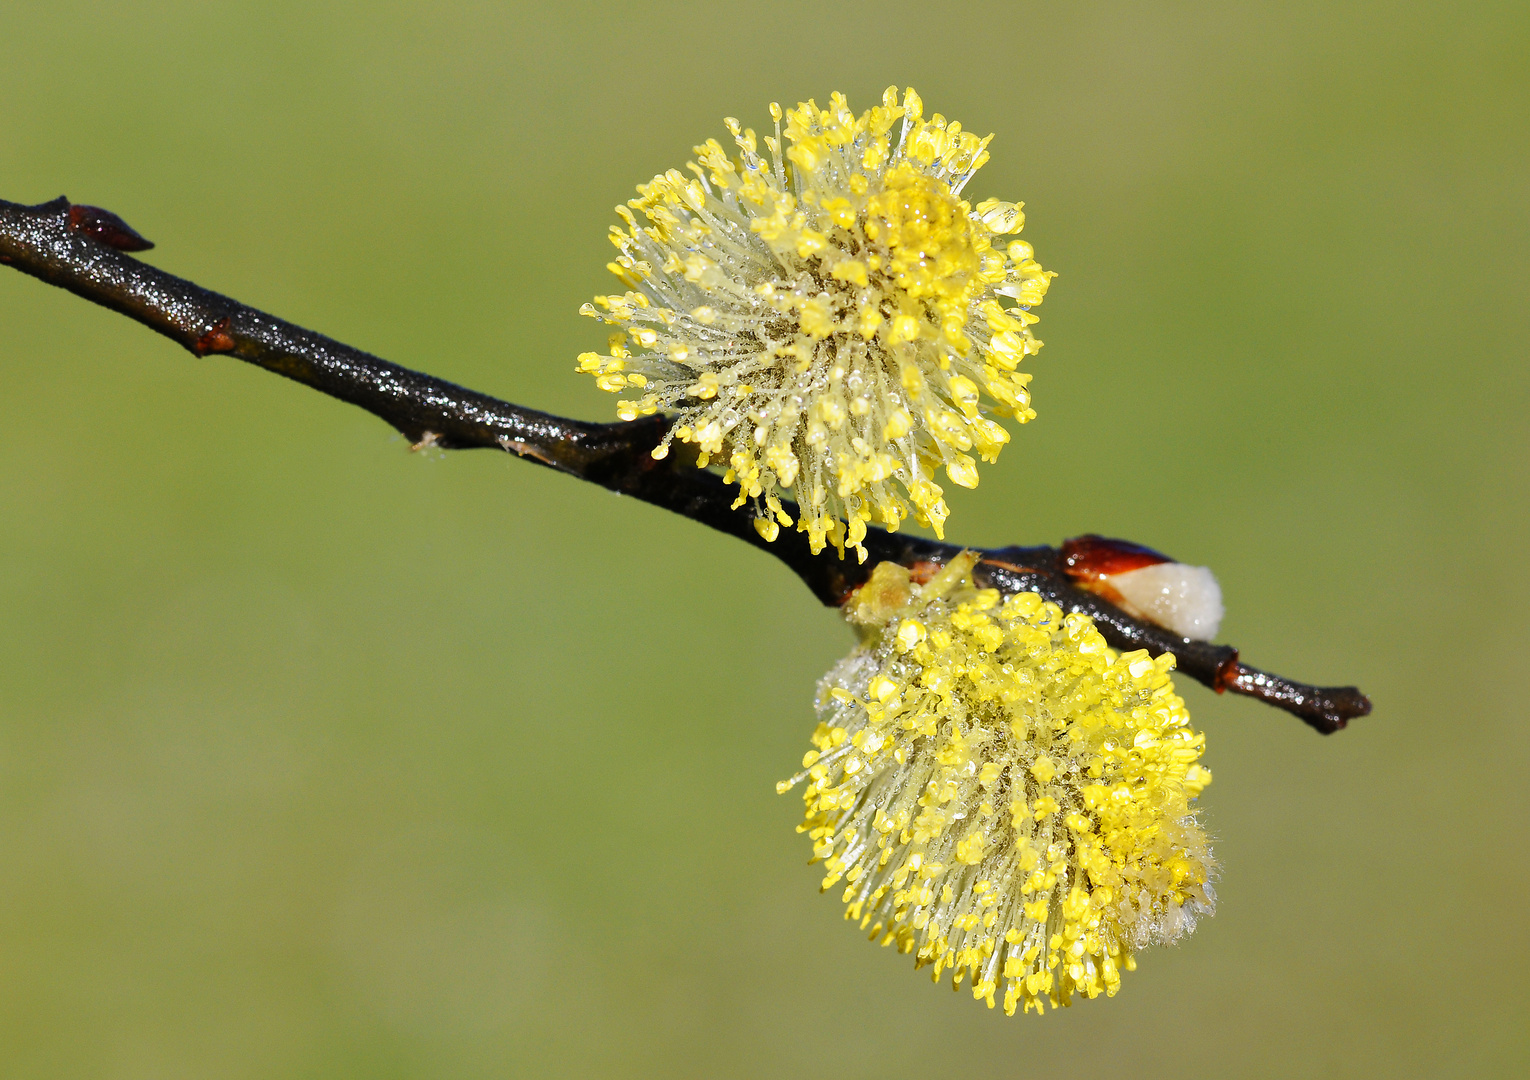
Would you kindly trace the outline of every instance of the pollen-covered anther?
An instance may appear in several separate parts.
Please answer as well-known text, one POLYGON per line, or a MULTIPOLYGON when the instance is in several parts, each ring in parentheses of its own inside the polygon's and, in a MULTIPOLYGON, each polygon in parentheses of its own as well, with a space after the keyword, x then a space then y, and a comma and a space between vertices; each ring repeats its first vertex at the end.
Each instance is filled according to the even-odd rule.
POLYGON ((972 585, 973 555, 963 553, 920 586, 903 567, 883 562, 845 607, 863 637, 862 645, 825 678, 819 690, 819 723, 801 773, 777 786, 782 791, 805 781, 805 831, 825 869, 824 888, 840 887, 848 916, 883 944, 893 944, 957 988, 969 979, 975 996, 993 1007, 1000 992, 1007 1013, 1116 992, 1139 947, 1175 940, 1213 909, 1213 862, 1191 804, 1212 777, 1198 762, 1204 746, 1170 680, 1173 657, 1113 651, 1088 619, 1026 592, 1007 597, 972 585))
POLYGON ((656 457, 676 438, 698 444, 700 466, 744 456, 760 468, 731 470, 760 520, 779 519, 780 493, 791 488, 812 549, 854 547, 861 559, 868 522, 894 529, 908 516, 941 532, 948 511, 939 477, 966 488, 978 484, 976 456, 992 463, 1010 435, 992 417, 1034 418, 1021 361, 1041 348, 1030 329, 1052 275, 1035 262, 1030 245, 1011 237, 1024 225, 1020 204, 990 199, 972 206, 961 192, 988 157, 986 143, 938 114, 926 119, 917 93, 887 91, 880 105, 855 115, 838 92, 823 109, 810 100, 786 111, 772 105, 776 133, 762 140, 730 118, 734 157, 714 139, 697 146, 688 173, 672 170, 639 187, 610 236, 620 252, 610 267, 629 291, 584 305, 582 312, 620 328, 609 354, 578 365, 611 393, 637 387, 643 396, 618 403, 618 416, 629 420, 662 412, 675 420, 656 457))

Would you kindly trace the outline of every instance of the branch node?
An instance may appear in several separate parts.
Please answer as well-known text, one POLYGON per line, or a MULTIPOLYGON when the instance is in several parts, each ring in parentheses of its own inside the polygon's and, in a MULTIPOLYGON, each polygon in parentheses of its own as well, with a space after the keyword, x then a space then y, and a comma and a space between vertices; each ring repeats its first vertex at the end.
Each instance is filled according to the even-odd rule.
POLYGON ((526 442, 514 439, 507 436, 497 439, 500 446, 506 451, 522 458, 529 458, 547 466, 554 467, 559 466, 554 458, 543 452, 537 447, 526 442))

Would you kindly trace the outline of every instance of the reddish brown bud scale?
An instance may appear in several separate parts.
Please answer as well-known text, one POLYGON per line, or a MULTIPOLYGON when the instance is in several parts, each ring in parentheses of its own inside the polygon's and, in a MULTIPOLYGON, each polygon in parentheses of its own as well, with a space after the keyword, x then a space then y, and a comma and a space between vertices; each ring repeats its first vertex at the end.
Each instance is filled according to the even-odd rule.
MULTIPOLYGON (((1218 694, 1222 694, 1235 685, 1243 672, 1243 668, 1239 661, 1239 654, 1234 650, 1233 654, 1220 665, 1215 675, 1211 688, 1218 694)), ((1338 726, 1343 727, 1346 721, 1340 721, 1338 726)))
POLYGON ((150 250, 155 246, 117 215, 97 207, 77 203, 69 208, 69 226, 72 231, 84 234, 120 251, 135 252, 150 250))
POLYGON ((225 317, 195 341, 194 349, 198 355, 205 355, 231 352, 235 346, 235 341, 227 331, 231 321, 225 317))
POLYGON ((916 584, 922 585, 928 583, 939 571, 943 569, 945 564, 937 561, 925 560, 915 562, 909 566, 911 580, 916 584))
POLYGON ((1170 557, 1147 547, 1122 540, 1103 537, 1095 534, 1086 534, 1065 541, 1061 549, 1063 567, 1069 577, 1082 584, 1098 581, 1102 578, 1172 561, 1170 557))

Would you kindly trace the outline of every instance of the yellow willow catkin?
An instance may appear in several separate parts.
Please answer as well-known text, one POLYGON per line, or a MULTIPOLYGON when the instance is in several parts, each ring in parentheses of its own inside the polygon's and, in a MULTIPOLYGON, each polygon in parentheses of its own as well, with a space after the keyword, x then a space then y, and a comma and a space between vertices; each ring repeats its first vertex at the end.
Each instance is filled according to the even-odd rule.
POLYGON ((970 553, 955 558, 922 588, 899 566, 883 562, 846 609, 864 642, 821 683, 818 726, 802 772, 777 790, 806 781, 804 830, 826 870, 824 889, 842 885, 847 914, 876 939, 951 977, 953 989, 970 977, 974 995, 992 1007, 1002 982, 1005 1012, 1115 993, 1136 949, 1182 936, 1215 906, 1209 845, 1190 804, 1212 778, 1197 762, 1204 746, 1170 680, 1174 657, 1112 651, 1087 616, 1067 613, 1031 592, 1008 596, 972 586, 970 553))
POLYGON ((786 111, 772 104, 775 132, 760 155, 756 134, 727 119, 738 156, 730 158, 715 139, 697 147, 687 175, 674 169, 638 187, 640 197, 616 209, 626 224, 611 231, 618 254, 610 268, 630 291, 597 298, 581 310, 616 327, 606 354, 582 353, 577 366, 608 392, 641 391, 617 406, 625 420, 664 412, 674 423, 654 456, 664 457, 674 438, 697 446, 700 466, 723 463, 766 540, 792 522, 779 493, 793 488, 812 550, 852 546, 863 561, 869 521, 895 528, 908 516, 941 532, 948 510, 935 471, 968 488, 979 481, 973 453, 992 462, 1010 434, 990 416, 1031 420, 1029 376, 1016 367, 1041 347, 1029 329, 1051 278, 1020 239, 1022 205, 991 199, 971 206, 960 193, 988 157, 987 143, 938 114, 926 119, 917 93, 888 90, 882 104, 856 116, 838 92, 823 109, 810 100, 786 111))

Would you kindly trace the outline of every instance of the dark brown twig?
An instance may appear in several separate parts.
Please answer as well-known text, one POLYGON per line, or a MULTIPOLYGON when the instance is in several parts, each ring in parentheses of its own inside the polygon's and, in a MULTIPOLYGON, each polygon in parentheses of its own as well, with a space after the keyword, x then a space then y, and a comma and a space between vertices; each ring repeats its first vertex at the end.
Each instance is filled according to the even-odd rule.
MULTIPOLYGON (((0 262, 134 319, 200 356, 226 353, 376 414, 412 441, 449 449, 496 448, 681 514, 759 547, 785 562, 825 604, 838 605, 864 581, 877 561, 893 561, 911 567, 941 564, 963 549, 958 546, 872 529, 863 543, 870 555, 864 564, 810 551, 805 534, 784 531, 773 544, 758 536, 747 513, 731 509, 734 494, 720 479, 677 452, 661 463, 650 456, 666 425, 657 417, 630 423, 590 424, 526 409, 399 366, 278 319, 134 259, 128 253, 153 246, 114 214, 61 199, 31 207, 0 201, 0 262)), ((1179 637, 1074 584, 1057 547, 1014 547, 982 551, 975 578, 1004 592, 1034 591, 1066 609, 1090 614, 1112 647, 1175 653, 1179 670, 1210 687, 1254 697, 1295 714, 1321 733, 1331 733, 1370 711, 1370 702, 1355 687, 1315 688, 1263 673, 1239 663, 1237 649, 1179 637)))

